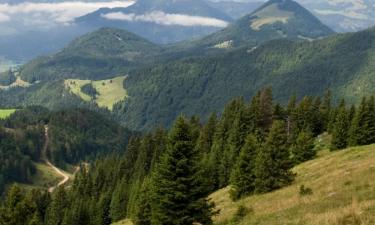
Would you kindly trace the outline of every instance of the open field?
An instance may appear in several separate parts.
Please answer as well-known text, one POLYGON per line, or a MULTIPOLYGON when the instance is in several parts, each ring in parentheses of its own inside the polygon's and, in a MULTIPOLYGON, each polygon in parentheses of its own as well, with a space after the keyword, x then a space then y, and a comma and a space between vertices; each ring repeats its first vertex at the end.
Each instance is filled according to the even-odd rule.
POLYGON ((133 223, 129 220, 124 220, 111 224, 114 225, 133 225, 133 223))
POLYGON ((16 109, 0 109, 0 119, 4 119, 8 117, 16 111, 16 109))
POLYGON ((118 102, 124 100, 127 96, 127 91, 123 88, 123 83, 127 76, 122 76, 120 77, 116 77, 112 79, 95 81, 87 80, 71 79, 65 80, 65 87, 72 93, 76 95, 85 101, 93 101, 92 97, 82 92, 81 88, 85 85, 91 83, 96 90, 98 94, 94 100, 98 105, 100 107, 105 107, 112 111, 113 105, 118 102))
POLYGON ((290 186, 267 194, 251 196, 237 202, 231 201, 229 197, 229 188, 222 189, 210 196, 220 210, 220 214, 214 218, 216 224, 233 224, 232 219, 239 206, 245 206, 250 212, 235 224, 245 225, 256 224, 278 225, 282 224, 297 225, 348 225, 350 224, 355 225, 359 224, 368 225, 375 224, 375 145, 370 146, 356 147, 341 151, 331 153, 326 151, 322 152, 320 157, 316 159, 302 164, 294 168, 294 172, 297 173, 296 181, 290 186), (313 195, 300 196, 299 191, 301 185, 312 189, 313 195))

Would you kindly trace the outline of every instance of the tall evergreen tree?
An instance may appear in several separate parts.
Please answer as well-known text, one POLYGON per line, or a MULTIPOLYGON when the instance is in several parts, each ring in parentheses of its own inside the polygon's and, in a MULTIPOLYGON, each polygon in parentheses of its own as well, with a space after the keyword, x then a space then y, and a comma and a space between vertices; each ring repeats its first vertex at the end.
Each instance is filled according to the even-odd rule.
POLYGON ((284 121, 274 121, 267 139, 265 144, 262 148, 257 156, 255 171, 255 192, 260 193, 271 191, 279 188, 291 183, 293 181, 294 177, 293 173, 290 170, 293 165, 291 162, 289 155, 289 151, 287 143, 286 127, 284 121))
POLYGON ((232 199, 236 200, 243 196, 253 193, 255 188, 254 184, 255 180, 255 176, 254 172, 256 156, 258 147, 256 139, 253 135, 249 135, 246 140, 246 144, 242 147, 240 155, 234 168, 231 177, 231 184, 232 188, 231 191, 231 195, 232 199))
POLYGON ((212 206, 206 198, 208 194, 202 191, 202 187, 199 181, 199 177, 200 173, 197 160, 198 155, 194 149, 193 139, 189 125, 183 117, 179 117, 176 121, 171 131, 169 138, 169 144, 166 152, 162 158, 153 176, 152 187, 152 224, 159 225, 190 225, 194 223, 208 224, 212 224, 211 216, 212 216, 212 206))
POLYGON ((314 149, 314 138, 311 132, 309 131, 301 131, 298 135, 298 136, 294 144, 292 145, 291 150, 292 159, 295 164, 298 164, 311 159, 315 157, 316 156, 316 152, 314 149))
POLYGON ((347 147, 349 127, 350 126, 349 121, 349 117, 344 100, 342 100, 338 109, 338 112, 336 116, 335 122, 333 127, 331 144, 330 149, 332 150, 336 150, 343 149, 347 147))

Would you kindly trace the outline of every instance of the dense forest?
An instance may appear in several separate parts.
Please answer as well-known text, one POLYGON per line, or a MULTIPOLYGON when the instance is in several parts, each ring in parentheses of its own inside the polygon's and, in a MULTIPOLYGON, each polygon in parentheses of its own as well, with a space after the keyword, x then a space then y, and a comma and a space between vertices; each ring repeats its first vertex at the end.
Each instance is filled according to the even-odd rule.
POLYGON ((316 156, 317 150, 314 146, 315 137, 325 132, 332 134, 331 150, 335 151, 350 146, 371 144, 375 142, 375 116, 374 97, 364 98, 359 106, 348 106, 343 99, 339 105, 332 104, 331 95, 329 90, 323 98, 306 96, 298 102, 293 96, 285 107, 273 102, 272 89, 266 88, 259 92, 249 103, 242 98, 237 98, 228 103, 220 115, 212 114, 207 122, 202 124, 198 117, 187 118, 183 116, 178 117, 169 131, 159 128, 145 134, 132 136, 124 153, 116 153, 102 157, 92 162, 89 167, 82 167, 70 189, 61 187, 52 194, 36 190, 25 193, 17 186, 11 187, 1 209, 0 224, 70 224, 109 224, 124 218, 130 218, 137 224, 212 224, 212 217, 215 213, 214 206, 207 198, 208 194, 230 184, 232 200, 237 200, 249 195, 268 192, 291 184, 296 176, 290 171, 293 166, 305 161, 312 159, 316 156))
POLYGON ((47 109, 42 107, 34 106, 18 110, 7 119, 0 122, 0 193, 3 193, 5 185, 14 182, 29 183, 31 177, 35 172, 35 162, 42 161, 41 153, 45 140, 45 125, 49 126, 49 139, 48 158, 57 165, 63 168, 69 164, 76 164, 84 160, 89 160, 104 154, 109 154, 113 152, 123 152, 130 137, 133 133, 126 129, 118 125, 113 121, 105 118, 97 113, 79 109, 51 112, 47 109))

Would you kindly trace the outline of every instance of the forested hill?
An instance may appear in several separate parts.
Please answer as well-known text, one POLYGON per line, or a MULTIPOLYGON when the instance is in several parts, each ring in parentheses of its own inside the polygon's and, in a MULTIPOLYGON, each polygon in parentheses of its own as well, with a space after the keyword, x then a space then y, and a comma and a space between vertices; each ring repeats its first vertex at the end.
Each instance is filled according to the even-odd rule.
POLYGON ((286 40, 275 40, 264 44, 255 49, 246 47, 216 56, 206 57, 198 57, 178 60, 163 64, 154 65, 144 69, 133 71, 125 83, 125 87, 131 97, 127 102, 123 113, 123 120, 129 127, 139 129, 146 129, 158 124, 170 125, 173 118, 183 112, 189 115, 199 114, 206 119, 211 111, 218 111, 232 98, 236 96, 244 96, 246 100, 253 96, 260 89, 266 86, 272 86, 277 101, 285 103, 290 96, 294 94, 299 98, 305 95, 320 96, 326 89, 331 89, 335 100, 339 97, 344 97, 350 102, 358 102, 363 95, 375 93, 374 83, 375 79, 375 29, 373 28, 361 32, 337 35, 311 42, 294 42, 286 40))
MULTIPOLYGON (((211 224, 215 214, 214 205, 208 198, 209 194, 224 187, 228 187, 233 202, 251 196, 258 199, 257 205, 274 199, 265 199, 264 194, 300 182, 295 180, 296 176, 291 169, 296 165, 315 158, 321 154, 320 150, 340 151, 348 146, 366 145, 375 142, 375 108, 374 97, 364 98, 358 107, 351 107, 342 100, 338 106, 332 105, 329 91, 321 98, 306 96, 299 102, 292 96, 286 108, 274 103, 271 88, 260 91, 249 103, 242 98, 237 98, 228 103, 219 117, 213 113, 207 123, 202 124, 198 117, 187 118, 180 116, 168 132, 160 128, 141 137, 137 136, 131 139, 124 154, 115 154, 95 161, 88 169, 83 167, 70 188, 60 187, 51 197, 48 193, 37 190, 25 193, 17 186, 12 187, 0 209, 0 224, 7 224, 27 225, 32 224, 107 225, 126 218, 133 220, 136 225, 172 224, 211 224), (322 133, 329 141, 322 142, 322 133)), ((367 180, 362 183, 351 183, 350 174, 365 174, 372 171, 373 156, 368 150, 366 154, 346 154, 345 162, 350 161, 347 165, 331 163, 330 170, 335 169, 335 178, 339 177, 338 184, 322 183, 332 194, 316 193, 308 187, 302 186, 287 195, 288 201, 281 205, 289 205, 289 201, 303 203, 305 207, 298 209, 290 208, 304 215, 308 212, 315 213, 326 213, 346 206, 351 207, 354 195, 362 205, 372 204, 373 190, 367 180), (345 190, 356 190, 352 196, 342 196, 337 193, 335 188, 345 184, 345 190), (365 172, 356 164, 360 160, 368 163, 365 172), (324 194, 324 200, 316 204, 316 198, 322 199, 324 194), (294 200, 295 193, 299 194, 298 200, 294 200), (371 161, 366 161, 367 156, 371 161)), ((363 214, 354 209, 345 219, 350 220, 354 218, 374 219, 371 208, 363 208, 363 214), (372 215, 368 218, 361 215, 372 215)), ((297 218, 293 215, 282 219, 291 224, 299 224, 304 221, 314 224, 314 217, 297 218)), ((240 222, 247 213, 255 213, 258 219, 261 212, 245 212, 242 205, 233 221, 240 222)), ((299 171, 298 178, 311 179, 315 174, 299 171)), ((264 217, 257 221, 261 224, 268 224, 264 217)), ((314 163, 319 173, 323 169, 314 163)), ((227 201, 224 195, 220 199, 227 201)), ((222 224, 232 224, 228 221, 222 224)))
POLYGON ((48 132, 49 140, 47 152, 47 156, 50 161, 61 168, 65 168, 68 165, 75 165, 84 160, 91 160, 100 156, 124 151, 129 139, 134 133, 120 126, 116 123, 108 119, 97 113, 84 110, 66 110, 55 112, 51 112, 44 108, 36 106, 18 110, 5 120, 0 120, 0 197, 6 185, 14 182, 18 182, 32 184, 32 178, 36 171, 35 163, 42 162, 42 149, 45 142, 45 125, 48 125, 48 132))

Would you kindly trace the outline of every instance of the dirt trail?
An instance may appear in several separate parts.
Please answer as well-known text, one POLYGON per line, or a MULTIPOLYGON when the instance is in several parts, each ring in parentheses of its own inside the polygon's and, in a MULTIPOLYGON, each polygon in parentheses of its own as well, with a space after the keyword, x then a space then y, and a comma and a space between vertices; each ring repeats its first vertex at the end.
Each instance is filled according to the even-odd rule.
POLYGON ((49 166, 59 174, 63 179, 56 185, 49 187, 48 190, 49 192, 53 192, 56 188, 63 185, 69 181, 70 179, 70 177, 65 173, 61 170, 52 164, 49 160, 47 156, 48 145, 49 141, 48 128, 47 124, 45 127, 45 142, 42 151, 42 160, 49 166))

